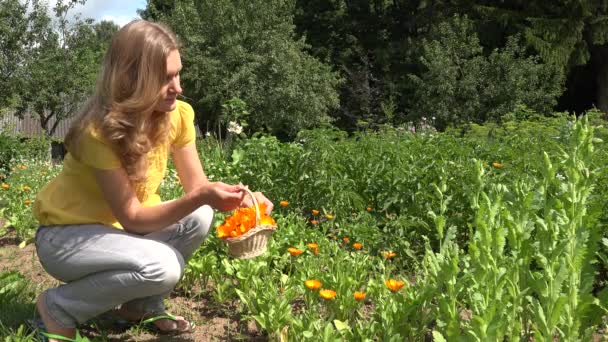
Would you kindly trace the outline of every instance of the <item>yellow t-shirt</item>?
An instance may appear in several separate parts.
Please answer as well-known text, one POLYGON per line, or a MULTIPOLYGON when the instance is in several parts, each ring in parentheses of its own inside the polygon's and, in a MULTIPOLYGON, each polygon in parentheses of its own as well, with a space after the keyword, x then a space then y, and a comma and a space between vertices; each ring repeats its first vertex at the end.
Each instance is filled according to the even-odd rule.
MULTIPOLYGON (((41 225, 55 225, 99 223, 120 228, 122 227, 114 216, 100 189, 95 177, 95 169, 113 169, 121 166, 119 159, 109 146, 100 139, 91 131, 86 131, 79 142, 79 148, 80 160, 75 159, 69 152, 65 157, 63 169, 57 176, 38 193, 33 210, 35 216, 41 225)), ((133 185, 138 198, 143 206, 153 206, 162 202, 158 193, 159 186, 165 175, 170 146, 181 147, 195 143, 194 112, 190 105, 181 101, 177 101, 176 109, 171 112, 171 126, 168 143, 159 145, 147 153, 148 167, 145 181, 138 182, 133 185)))

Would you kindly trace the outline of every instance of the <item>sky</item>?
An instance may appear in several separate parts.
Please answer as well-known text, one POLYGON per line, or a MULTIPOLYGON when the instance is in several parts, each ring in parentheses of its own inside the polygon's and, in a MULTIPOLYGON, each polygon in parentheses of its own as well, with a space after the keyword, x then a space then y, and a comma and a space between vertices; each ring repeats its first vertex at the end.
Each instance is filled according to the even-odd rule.
MULTIPOLYGON (((112 20, 118 25, 122 26, 134 19, 139 18, 136 11, 138 9, 144 9, 146 5, 146 0, 87 0, 85 4, 76 6, 72 11, 73 12, 81 14, 81 18, 92 18, 97 21, 106 20, 112 20)), ((56 1, 52 0, 48 2, 50 7, 52 7, 56 1)))

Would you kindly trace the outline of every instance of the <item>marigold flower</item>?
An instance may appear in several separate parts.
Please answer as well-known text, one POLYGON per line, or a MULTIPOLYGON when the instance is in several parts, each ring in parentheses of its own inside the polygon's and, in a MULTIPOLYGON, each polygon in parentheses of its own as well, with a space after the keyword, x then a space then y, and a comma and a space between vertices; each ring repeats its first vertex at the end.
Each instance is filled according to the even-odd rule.
POLYGON ((22 186, 22 190, 25 191, 30 191, 31 190, 29 186, 22 186))
POLYGON ((325 217, 329 220, 333 220, 334 218, 334 216, 330 214, 326 214, 325 217))
POLYGON ((311 249, 316 249, 318 248, 318 244, 314 243, 310 243, 306 245, 311 249))
POLYGON ((322 283, 318 280, 315 279, 305 280, 305 285, 308 289, 312 290, 316 290, 320 288, 322 285, 322 283))
POLYGON ((31 204, 31 200, 26 200, 25 199, 24 204, 27 205, 31 204))
POLYGON ((392 292, 395 292, 401 289, 405 284, 405 282, 403 281, 392 279, 388 279, 384 281, 386 285, 392 292))
POLYGON ((342 238, 342 239, 344 243, 348 243, 350 241, 349 237, 346 236, 342 238))
POLYGON ((355 249, 360 250, 361 250, 363 246, 362 243, 356 242, 351 246, 355 249))
POLYGON ((9 189, 10 187, 8 184, 4 183, 3 182, 1 187, 4 189, 9 189))
POLYGON ((366 293, 365 292, 357 291, 355 292, 354 293, 354 299, 358 301, 361 301, 365 299, 366 295, 366 293))
POLYGON ((317 255, 319 254, 319 252, 318 248, 315 248, 313 249, 312 250, 315 255, 317 255))
POLYGON ((319 295, 323 298, 327 300, 329 300, 333 299, 336 295, 336 291, 328 289, 322 289, 319 291, 319 295))
POLYGON ((311 219, 310 223, 313 225, 317 225, 319 222, 318 221, 313 219, 312 221, 311 219))
MULTIPOLYGON (((233 238, 244 234, 256 226, 256 210, 253 208, 240 208, 231 215, 227 217, 221 225, 217 229, 217 236, 220 238, 233 238)), ((268 225, 275 225, 275 221, 269 215, 262 214, 258 223, 268 225)), ((259 204, 258 209, 260 213, 264 213, 266 210, 266 204, 259 204)))
POLYGON ((392 251, 388 251, 383 253, 386 260, 387 259, 391 259, 395 257, 396 255, 396 253, 392 251))
POLYGON ((503 166, 502 163, 497 162, 493 162, 492 165, 493 167, 498 168, 502 167, 503 166))
POLYGON ((281 201, 280 202, 280 206, 285 207, 287 207, 289 204, 289 202, 285 200, 281 201))
POLYGON ((303 251, 297 248, 291 247, 290 248, 289 246, 288 251, 292 256, 296 256, 300 255, 303 251))
POLYGON ((317 214, 318 216, 320 212, 317 210, 316 209, 312 209, 312 214, 316 216, 317 214))
POLYGON ((25 165, 21 164, 17 167, 20 169, 24 169, 27 167, 25 165))
POLYGON ((366 210, 368 212, 372 212, 373 209, 371 207, 367 207, 366 210))

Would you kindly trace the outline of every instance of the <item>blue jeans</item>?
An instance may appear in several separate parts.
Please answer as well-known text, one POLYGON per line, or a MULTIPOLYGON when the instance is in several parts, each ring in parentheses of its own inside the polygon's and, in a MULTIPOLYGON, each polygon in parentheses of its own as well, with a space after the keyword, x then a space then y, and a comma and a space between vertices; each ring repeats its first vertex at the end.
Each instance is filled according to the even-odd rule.
POLYGON ((115 228, 97 224, 43 226, 38 229, 36 236, 37 254, 44 269, 53 277, 65 283, 44 293, 44 299, 50 315, 57 323, 69 328, 74 328, 79 324, 121 305, 131 312, 152 315, 164 313, 163 298, 169 295, 182 275, 187 261, 207 236, 213 219, 213 210, 208 206, 202 206, 178 222, 162 230, 144 235, 136 235, 115 228))

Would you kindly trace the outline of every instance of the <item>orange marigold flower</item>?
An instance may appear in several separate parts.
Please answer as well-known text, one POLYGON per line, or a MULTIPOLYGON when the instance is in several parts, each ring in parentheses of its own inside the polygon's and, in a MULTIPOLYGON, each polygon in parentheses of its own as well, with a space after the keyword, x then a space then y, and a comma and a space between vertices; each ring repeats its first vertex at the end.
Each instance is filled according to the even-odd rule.
POLYGON ((30 191, 31 190, 29 186, 22 186, 22 190, 25 191, 30 191))
POLYGON ((366 295, 366 293, 365 292, 357 291, 355 292, 354 293, 354 299, 358 301, 361 301, 365 299, 366 295))
POLYGON ((392 279, 388 279, 384 281, 386 285, 392 292, 395 292, 401 289, 405 284, 405 282, 403 281, 392 279))
POLYGON ((260 224, 265 225, 275 225, 276 223, 274 219, 272 217, 268 216, 265 216, 260 219, 260 224))
POLYGON ((313 250, 312 248, 312 252, 316 255, 320 254, 319 253, 319 252, 318 248, 314 248, 313 250))
POLYGON ((289 246, 288 251, 292 256, 296 256, 300 255, 303 251, 297 248, 291 247, 290 248, 289 246))
POLYGON ((318 280, 315 279, 305 280, 305 285, 308 289, 312 290, 316 290, 320 288, 322 285, 322 283, 318 280))
POLYGON ((316 249, 318 248, 318 244, 314 243, 310 243, 306 245, 311 249, 316 249))
POLYGON ((285 200, 281 201, 280 202, 280 206, 285 207, 287 207, 289 204, 289 202, 285 200))
POLYGON ((323 298, 327 300, 329 300, 333 299, 336 295, 336 291, 328 289, 322 289, 319 291, 319 295, 323 298))
POLYGON ((319 222, 318 221, 313 219, 312 221, 311 219, 310 223, 313 225, 317 225, 319 222))
POLYGON ((25 199, 24 204, 28 205, 31 204, 31 200, 26 200, 25 199))
POLYGON ((383 253, 386 260, 387 259, 391 259, 395 257, 396 255, 396 253, 392 251, 388 251, 383 253))
POLYGON ((503 166, 502 163, 497 162, 493 162, 492 165, 493 167, 498 168, 502 167, 503 166))
POLYGON ((326 214, 325 217, 329 220, 333 220, 334 218, 334 216, 330 214, 326 214))
POLYGON ((24 169, 27 167, 25 165, 21 164, 17 167, 20 169, 24 169))
POLYGON ((8 184, 4 183, 3 182, 1 187, 4 189, 9 189, 10 187, 8 184))
POLYGON ((316 209, 312 209, 312 214, 316 216, 317 214, 318 216, 320 212, 317 210, 316 209))
MULTIPOLYGON (((246 233, 254 227, 256 226, 256 212, 254 208, 240 208, 231 215, 225 218, 224 222, 217 228, 217 234, 219 238, 232 238, 237 237, 246 233)), ((262 214, 259 223, 266 225, 275 225, 275 221, 269 216, 262 214)), ((263 214, 266 210, 266 205, 262 204, 258 204, 258 211, 263 214)))
POLYGON ((343 242, 348 243, 350 241, 349 237, 346 236, 342 238, 343 242))
POLYGON ((363 246, 362 243, 356 242, 351 246, 355 249, 360 250, 361 250, 363 246))
POLYGON ((372 212, 373 209, 371 207, 367 207, 366 210, 368 212, 372 212))

